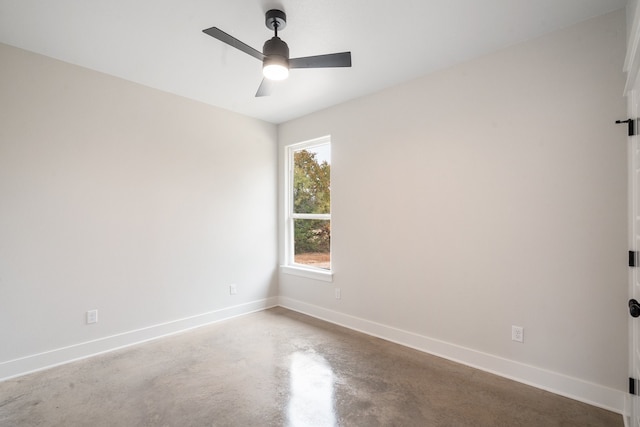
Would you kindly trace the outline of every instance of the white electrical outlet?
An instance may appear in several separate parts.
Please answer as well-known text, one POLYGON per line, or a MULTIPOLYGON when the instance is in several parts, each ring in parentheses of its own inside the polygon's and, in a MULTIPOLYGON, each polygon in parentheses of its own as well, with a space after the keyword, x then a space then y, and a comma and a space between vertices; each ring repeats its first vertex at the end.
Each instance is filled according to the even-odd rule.
POLYGON ((86 320, 87 324, 91 324, 99 322, 98 321, 98 310, 88 310, 86 314, 86 320))
POLYGON ((339 288, 335 288, 335 298, 337 299, 341 299, 341 289, 339 288))
POLYGON ((523 343, 524 341, 524 328, 519 326, 513 326, 512 324, 512 340, 518 342, 523 343))
POLYGON ((237 293, 237 289, 235 284, 231 284, 230 286, 229 284, 229 291, 230 295, 236 295, 237 293))

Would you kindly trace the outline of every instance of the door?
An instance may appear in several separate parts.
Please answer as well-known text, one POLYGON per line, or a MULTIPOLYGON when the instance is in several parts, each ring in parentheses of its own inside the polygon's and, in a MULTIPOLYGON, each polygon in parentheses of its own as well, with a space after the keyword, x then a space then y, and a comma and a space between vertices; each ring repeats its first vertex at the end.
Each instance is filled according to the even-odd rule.
MULTIPOLYGON (((629 215, 629 248, 633 251, 640 251, 640 140, 640 136, 629 136, 628 155, 628 173, 629 183, 628 187, 629 215)), ((629 317, 629 334, 630 370, 631 378, 640 379, 640 318, 629 317)), ((636 82, 632 90, 628 92, 628 110, 630 118, 637 118, 640 110, 640 79, 636 79, 636 82)), ((629 268, 629 298, 640 301, 640 280, 639 267, 629 268)), ((636 395, 630 395, 630 426, 640 427, 640 396, 636 395)), ((639 393, 637 380, 635 386, 635 392, 639 393)), ((634 128, 637 128, 638 121, 634 119, 634 128)))

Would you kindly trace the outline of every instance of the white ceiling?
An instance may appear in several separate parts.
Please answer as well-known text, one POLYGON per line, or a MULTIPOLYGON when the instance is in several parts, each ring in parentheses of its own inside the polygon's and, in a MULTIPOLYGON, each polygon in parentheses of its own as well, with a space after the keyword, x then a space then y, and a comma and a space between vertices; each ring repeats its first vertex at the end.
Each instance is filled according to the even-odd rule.
POLYGON ((56 0, 0 0, 0 42, 25 49, 172 93, 275 123, 280 123, 420 76, 623 7, 627 0, 396 0, 392 2, 378 0, 56 0), (271 97, 254 98, 261 76, 261 62, 202 33, 203 29, 215 26, 258 50, 272 34, 264 24, 264 13, 271 8, 280 8, 287 13, 287 27, 278 35, 289 44, 292 58, 351 50, 354 67, 316 70, 302 69, 292 70, 290 78, 276 88, 271 97))

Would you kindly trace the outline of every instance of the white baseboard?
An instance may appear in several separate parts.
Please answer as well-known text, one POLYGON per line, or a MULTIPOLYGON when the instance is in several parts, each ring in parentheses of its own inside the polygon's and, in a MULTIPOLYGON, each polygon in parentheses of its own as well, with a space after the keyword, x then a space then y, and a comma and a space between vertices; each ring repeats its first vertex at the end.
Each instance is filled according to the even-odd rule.
POLYGON ((276 306, 278 301, 277 296, 265 299, 216 310, 198 315, 131 331, 40 353, 0 363, 0 381, 8 379, 60 365, 137 344, 182 332, 192 329, 276 306))
POLYGON ((285 297, 273 297, 265 299, 225 308, 178 320, 131 331, 0 363, 0 381, 16 377, 137 344, 171 335, 209 324, 273 307, 277 305, 339 325, 463 364, 567 397, 622 414, 627 413, 626 394, 622 391, 613 389, 554 372, 477 351, 339 312, 285 297))
POLYGON ((626 410, 625 406, 626 394, 622 391, 606 387, 568 376, 478 351, 395 328, 286 297, 279 297, 279 306, 298 312, 392 342, 412 348, 532 386, 624 415, 626 410))

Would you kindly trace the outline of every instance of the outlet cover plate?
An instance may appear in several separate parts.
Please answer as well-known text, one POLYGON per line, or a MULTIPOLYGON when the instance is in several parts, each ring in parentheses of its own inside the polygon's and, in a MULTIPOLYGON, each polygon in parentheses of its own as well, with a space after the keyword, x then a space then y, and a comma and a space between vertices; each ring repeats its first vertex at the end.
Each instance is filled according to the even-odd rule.
POLYGON ((513 326, 512 324, 512 341, 514 341, 522 343, 524 342, 524 328, 519 326, 513 326))
POLYGON ((99 322, 98 321, 98 310, 88 310, 86 314, 86 320, 87 324, 91 324, 99 322))

